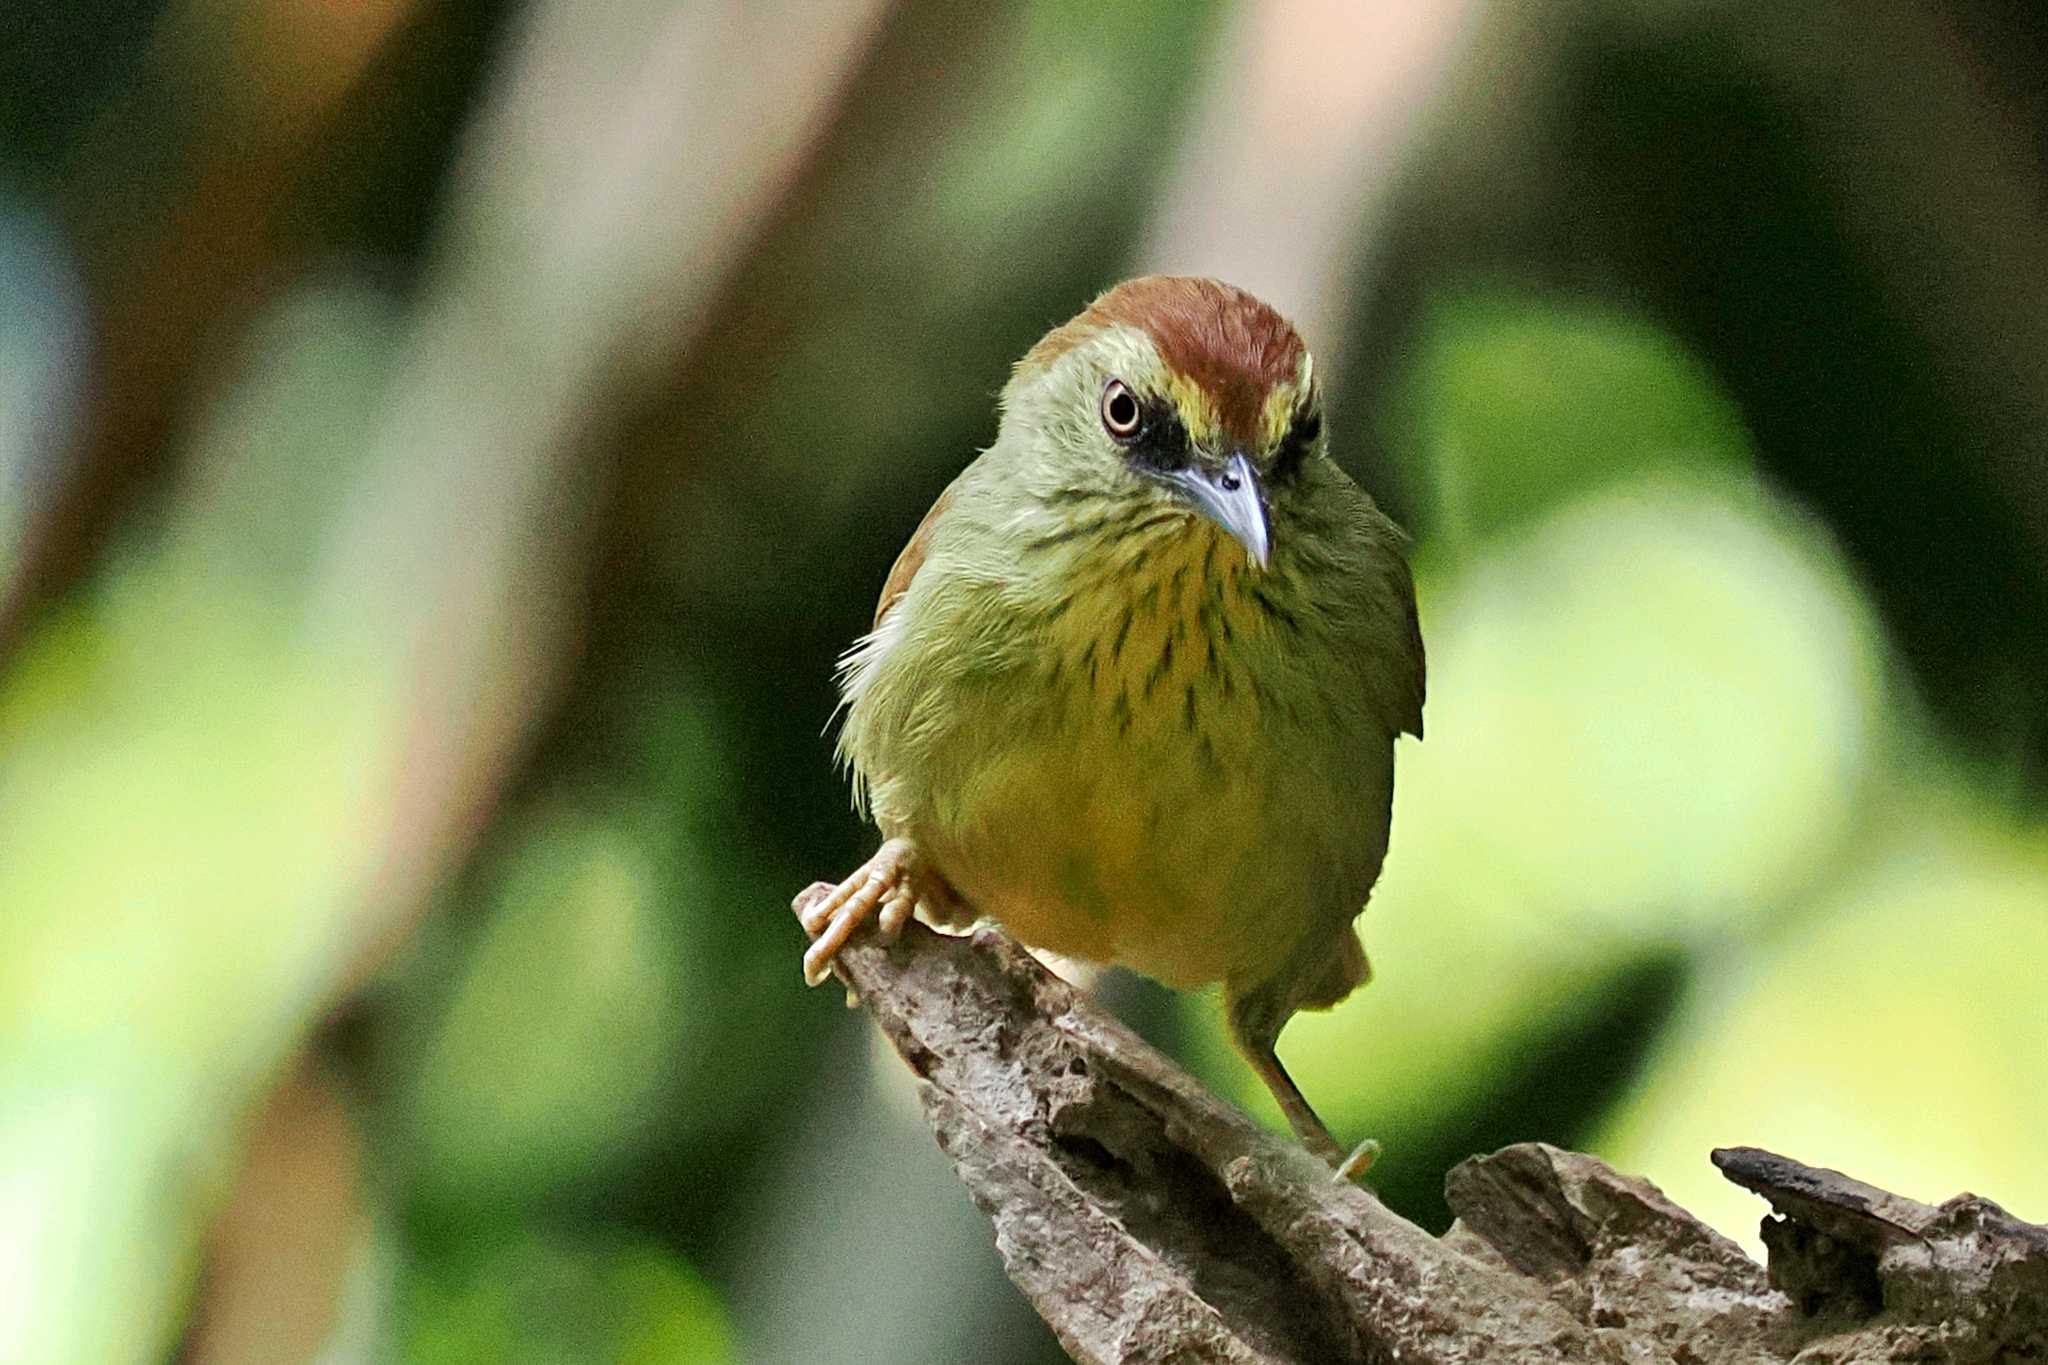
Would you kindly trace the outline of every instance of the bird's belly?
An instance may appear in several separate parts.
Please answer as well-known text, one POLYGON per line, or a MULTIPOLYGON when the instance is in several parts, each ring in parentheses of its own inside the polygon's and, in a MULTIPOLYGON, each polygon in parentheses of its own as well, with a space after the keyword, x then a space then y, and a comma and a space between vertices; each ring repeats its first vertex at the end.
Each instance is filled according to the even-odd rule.
POLYGON ((1383 854, 1390 753, 1376 777, 1370 755, 1340 743, 1319 753, 1292 752, 1250 726, 1239 748, 1218 752, 1175 735, 1170 742, 1133 742, 1110 727, 1079 726, 1014 747, 985 761, 951 818, 916 831, 922 847, 978 912, 995 919, 1026 943, 1089 960, 1125 964, 1176 986, 1266 977, 1307 937, 1338 930, 1360 911, 1383 854), (1351 772, 1334 770, 1347 757, 1351 772))

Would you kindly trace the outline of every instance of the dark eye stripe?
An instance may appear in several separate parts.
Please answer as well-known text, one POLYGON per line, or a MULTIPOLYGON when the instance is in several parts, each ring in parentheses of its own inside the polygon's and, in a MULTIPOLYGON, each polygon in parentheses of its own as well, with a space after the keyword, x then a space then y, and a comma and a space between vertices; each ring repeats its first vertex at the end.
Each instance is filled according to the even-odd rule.
POLYGON ((1155 397, 1141 401, 1142 418, 1136 434, 1125 443, 1127 461, 1136 466, 1153 472, 1185 468, 1191 459, 1191 444, 1186 430, 1169 400, 1155 397))
POLYGON ((1274 458, 1271 477, 1282 479, 1291 475, 1313 447, 1322 430, 1322 416, 1319 408, 1311 408, 1296 417, 1274 458))

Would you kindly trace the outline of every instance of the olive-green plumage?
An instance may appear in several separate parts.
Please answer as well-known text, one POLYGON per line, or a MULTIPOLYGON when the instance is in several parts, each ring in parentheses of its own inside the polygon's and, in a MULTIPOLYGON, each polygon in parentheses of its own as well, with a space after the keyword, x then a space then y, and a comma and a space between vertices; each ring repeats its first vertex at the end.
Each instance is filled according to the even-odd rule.
POLYGON ((1328 457, 1312 363, 1290 326, 1250 296, 1213 282, 1154 278, 1121 285, 1032 351, 1006 386, 999 437, 941 497, 892 575, 874 631, 847 656, 840 751, 874 820, 903 853, 892 883, 873 895, 944 918, 990 916, 1029 944, 1138 969, 1180 987, 1220 980, 1239 1041, 1303 1128, 1270 1044, 1294 1009, 1333 1004, 1366 977, 1353 927, 1387 852, 1395 736, 1421 730, 1423 663, 1402 534, 1328 457))

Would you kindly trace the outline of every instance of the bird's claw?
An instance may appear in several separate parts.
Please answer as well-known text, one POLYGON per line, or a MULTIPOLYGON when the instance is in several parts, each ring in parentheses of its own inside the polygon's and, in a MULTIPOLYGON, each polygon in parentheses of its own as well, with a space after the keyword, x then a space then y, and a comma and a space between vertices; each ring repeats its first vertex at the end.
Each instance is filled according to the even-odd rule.
POLYGON ((1347 1183, 1357 1181, 1375 1164, 1383 1150, 1381 1143, 1371 1138, 1365 1138, 1334 1168, 1333 1181, 1337 1183, 1347 1183))
POLYGON ((872 858, 839 884, 818 895, 820 883, 799 896, 795 904, 804 929, 814 938, 802 961, 806 984, 816 987, 829 976, 838 953, 859 926, 873 917, 883 942, 893 942, 921 902, 917 892, 917 855, 909 840, 898 838, 886 841, 872 858))

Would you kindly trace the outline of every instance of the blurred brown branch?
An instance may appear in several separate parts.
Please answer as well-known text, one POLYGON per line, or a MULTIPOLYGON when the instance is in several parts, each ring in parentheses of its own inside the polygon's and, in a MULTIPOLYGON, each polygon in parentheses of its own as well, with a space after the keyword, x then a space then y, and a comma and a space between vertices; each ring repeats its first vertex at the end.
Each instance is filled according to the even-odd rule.
POLYGON ((895 947, 859 940, 840 955, 838 970, 915 1074, 928 1123, 992 1228, 1007 1270, 1076 1360, 1102 1365, 1191 1360, 1246 1362, 1690 1361, 1695 1365, 1792 1359, 1824 1337, 1829 1362, 1993 1360, 2039 1351, 2048 1337, 2048 1233, 1970 1195, 1935 1210, 1751 1148, 1715 1153, 1723 1172, 1769 1199, 1783 1216, 1765 1223, 1769 1271, 1648 1185, 1585 1155, 1524 1143, 1453 1169, 1446 1192, 1459 1223, 1436 1239, 1222 1101, 994 930, 954 939, 913 925, 895 947))

